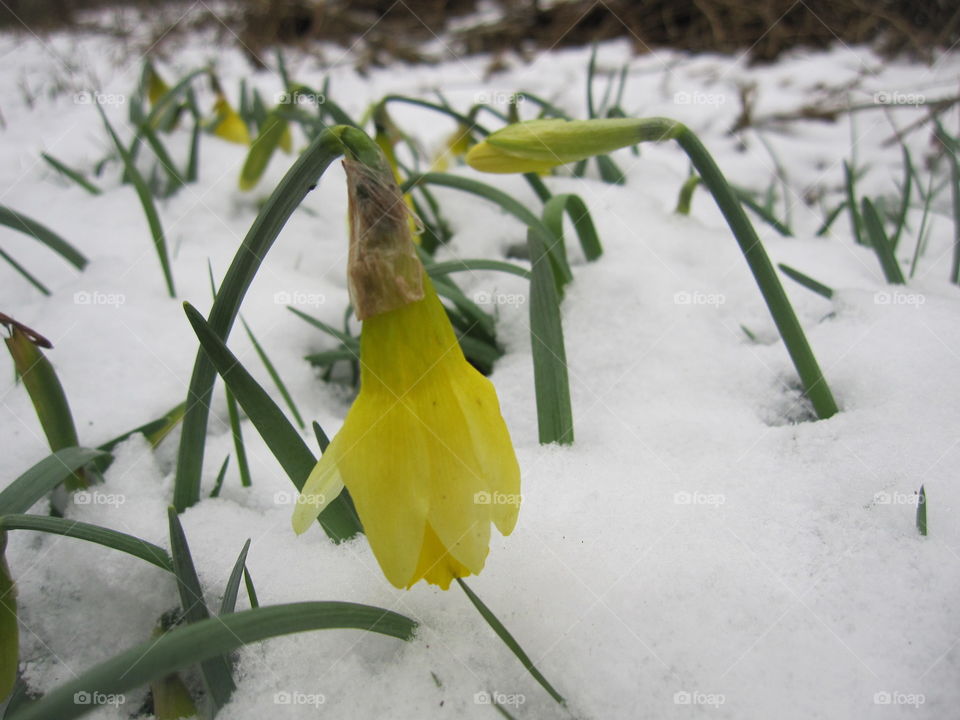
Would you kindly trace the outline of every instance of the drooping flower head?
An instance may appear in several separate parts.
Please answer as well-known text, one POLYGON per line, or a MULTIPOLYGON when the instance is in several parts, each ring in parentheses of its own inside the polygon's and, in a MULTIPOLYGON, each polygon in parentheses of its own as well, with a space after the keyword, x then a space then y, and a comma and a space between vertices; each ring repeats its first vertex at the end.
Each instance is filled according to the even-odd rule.
POLYGON ((363 325, 360 350, 361 388, 343 424, 305 484, 293 518, 294 530, 304 532, 323 508, 344 486, 348 488, 374 553, 387 579, 397 587, 410 587, 422 578, 447 590, 452 579, 481 572, 487 557, 491 522, 506 536, 514 529, 520 507, 519 468, 493 385, 466 361, 444 309, 414 250, 403 200, 387 166, 375 168, 346 159, 350 201, 351 241, 348 277, 355 310, 363 325))

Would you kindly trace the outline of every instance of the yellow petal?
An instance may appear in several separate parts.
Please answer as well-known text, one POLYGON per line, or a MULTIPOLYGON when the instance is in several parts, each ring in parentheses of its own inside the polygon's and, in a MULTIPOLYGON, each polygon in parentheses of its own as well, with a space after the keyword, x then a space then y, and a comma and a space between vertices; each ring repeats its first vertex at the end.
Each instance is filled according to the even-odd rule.
POLYGON ((387 395, 367 395, 361 391, 335 441, 340 440, 338 459, 340 472, 350 492, 371 547, 387 579, 396 587, 407 587, 413 582, 423 540, 430 498, 422 489, 427 458, 422 434, 409 432, 414 420, 406 408, 387 395))
POLYGON ((317 517, 340 493, 344 487, 336 460, 336 452, 332 442, 315 466, 304 485, 298 498, 292 521, 293 527, 297 534, 301 534, 309 528, 317 517))
POLYGON ((247 126, 239 115, 222 96, 216 103, 214 108, 218 118, 213 130, 213 134, 225 140, 236 143, 246 145, 250 144, 249 132, 247 126))

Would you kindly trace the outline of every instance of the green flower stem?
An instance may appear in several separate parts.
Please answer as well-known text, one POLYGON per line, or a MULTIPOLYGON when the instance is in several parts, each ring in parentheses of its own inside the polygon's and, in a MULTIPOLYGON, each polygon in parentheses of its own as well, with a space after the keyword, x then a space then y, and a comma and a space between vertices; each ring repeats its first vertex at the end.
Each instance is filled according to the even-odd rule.
MULTIPOLYGON (((836 403, 773 266, 761 242, 733 190, 709 153, 693 132, 679 123, 673 123, 674 127, 664 134, 676 140, 687 154, 702 179, 704 185, 710 190, 735 237, 759 287, 806 391, 819 418, 826 419, 839 412, 836 403)), ((656 122, 673 122, 655 118, 656 122)))

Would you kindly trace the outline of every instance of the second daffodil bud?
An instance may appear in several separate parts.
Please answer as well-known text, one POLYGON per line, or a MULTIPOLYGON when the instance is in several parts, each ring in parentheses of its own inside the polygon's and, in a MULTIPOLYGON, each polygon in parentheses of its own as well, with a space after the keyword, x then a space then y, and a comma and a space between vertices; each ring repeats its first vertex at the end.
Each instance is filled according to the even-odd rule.
POLYGON ((295 531, 302 534, 344 486, 349 490, 371 547, 387 579, 396 587, 409 587, 423 579, 446 590, 454 578, 479 573, 485 565, 492 523, 506 536, 517 522, 520 499, 520 471, 493 385, 466 361, 445 310, 415 251, 407 219, 407 209, 388 165, 346 161, 351 231, 348 276, 354 306, 363 323, 360 345, 360 390, 344 422, 304 485, 292 519, 295 531))
POLYGON ((659 141, 671 139, 676 128, 683 127, 674 121, 662 118, 635 119, 631 118, 611 118, 576 121, 553 119, 535 120, 509 125, 489 135, 466 154, 466 161, 472 167, 483 172, 498 173, 543 172, 557 166, 582 160, 646 141, 659 141))

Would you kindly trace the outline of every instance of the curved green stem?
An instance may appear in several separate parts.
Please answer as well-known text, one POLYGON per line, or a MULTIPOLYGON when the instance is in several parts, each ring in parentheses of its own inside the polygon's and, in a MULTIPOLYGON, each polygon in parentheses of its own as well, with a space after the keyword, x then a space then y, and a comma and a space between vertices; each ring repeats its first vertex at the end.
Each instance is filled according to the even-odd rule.
POLYGON ((746 216, 739 200, 712 157, 693 132, 677 122, 668 135, 676 140, 687 154, 702 179, 704 185, 710 190, 735 237, 758 285, 818 417, 824 419, 838 413, 838 408, 806 337, 772 264, 752 225, 746 216))

